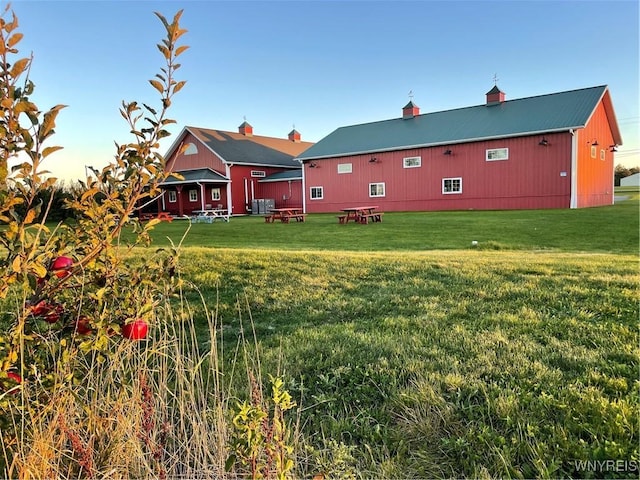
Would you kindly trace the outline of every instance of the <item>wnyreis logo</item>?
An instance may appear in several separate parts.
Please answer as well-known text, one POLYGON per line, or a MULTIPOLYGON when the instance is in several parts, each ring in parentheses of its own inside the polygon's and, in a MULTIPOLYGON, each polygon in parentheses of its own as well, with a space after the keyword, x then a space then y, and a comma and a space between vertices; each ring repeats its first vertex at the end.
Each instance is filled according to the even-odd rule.
POLYGON ((638 473, 640 468, 640 464, 638 460, 616 460, 611 459, 607 460, 573 460, 574 467, 577 472, 596 472, 600 473, 605 472, 628 473, 638 473))

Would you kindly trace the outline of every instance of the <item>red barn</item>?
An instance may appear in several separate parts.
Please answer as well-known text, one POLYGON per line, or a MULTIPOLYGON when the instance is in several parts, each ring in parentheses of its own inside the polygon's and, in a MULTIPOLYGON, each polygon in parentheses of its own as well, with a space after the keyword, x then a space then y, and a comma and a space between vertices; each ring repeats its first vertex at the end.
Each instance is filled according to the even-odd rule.
POLYGON ((350 206, 377 204, 385 211, 427 211, 431 210, 577 208, 613 204, 614 150, 622 141, 608 88, 601 86, 506 101, 504 93, 496 86, 486 93, 486 102, 480 105, 420 115, 418 106, 411 101, 404 107, 401 118, 339 128, 296 157, 303 163, 304 206, 307 212, 334 212, 350 206))
POLYGON ((210 208, 225 208, 232 214, 249 214, 256 199, 270 199, 275 201, 275 207, 298 206, 302 204, 302 177, 301 164, 293 159, 314 144, 301 141, 300 133, 293 129, 286 139, 254 135, 252 126, 245 121, 240 125, 238 133, 194 127, 185 127, 165 155, 167 170, 181 174, 182 178, 170 177, 162 184, 164 194, 160 201, 162 210, 175 215, 190 215, 195 211, 210 208))

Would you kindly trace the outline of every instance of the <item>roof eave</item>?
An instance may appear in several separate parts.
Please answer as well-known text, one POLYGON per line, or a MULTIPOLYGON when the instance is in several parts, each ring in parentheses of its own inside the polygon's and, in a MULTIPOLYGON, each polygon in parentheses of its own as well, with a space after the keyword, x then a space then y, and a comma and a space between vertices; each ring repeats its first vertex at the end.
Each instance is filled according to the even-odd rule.
POLYGON ((285 178, 277 179, 264 179, 258 180, 258 183, 271 183, 287 181, 301 181, 303 177, 298 177, 285 178))
POLYGON ((617 119, 610 94, 607 87, 604 94, 602 99, 605 110, 611 130, 615 145, 622 145, 623 142, 617 119))
POLYGON ((293 165, 271 164, 263 164, 252 162, 239 162, 235 161, 231 163, 233 164, 231 165, 253 166, 258 167, 264 167, 281 168, 294 169, 298 169, 301 167, 293 165))
MULTIPOLYGON (((190 129, 193 127, 185 127, 187 131, 193 135, 203 146, 208 150, 216 156, 224 165, 229 164, 226 159, 225 159, 217 152, 208 145, 206 141, 204 141, 192 130, 190 129)), ((198 127, 194 127, 192 128, 196 128, 198 127)))

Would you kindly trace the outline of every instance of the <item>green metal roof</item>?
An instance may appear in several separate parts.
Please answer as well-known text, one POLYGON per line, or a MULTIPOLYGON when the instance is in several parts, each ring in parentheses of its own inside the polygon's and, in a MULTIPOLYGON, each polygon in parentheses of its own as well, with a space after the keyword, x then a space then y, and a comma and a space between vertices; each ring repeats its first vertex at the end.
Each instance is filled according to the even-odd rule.
POLYGON ((258 180, 259 183, 264 183, 280 181, 297 180, 302 180, 302 170, 303 169, 299 168, 294 170, 294 169, 286 171, 275 173, 268 176, 263 179, 258 180))
POLYGON ((198 169, 186 170, 177 172, 183 177, 182 180, 173 176, 169 176, 161 185, 165 186, 199 182, 202 183, 228 183, 229 179, 208 168, 202 168, 198 169))
MULTIPOLYGON (((300 154, 296 159, 305 160, 402 149, 467 142, 566 130, 584 127, 607 90, 606 86, 593 87, 563 92, 506 101, 491 105, 480 105, 419 115, 409 119, 400 118, 339 128, 300 154)), ((617 124, 613 127, 614 137, 619 136, 617 124)), ((614 124, 615 116, 610 108, 614 124)))

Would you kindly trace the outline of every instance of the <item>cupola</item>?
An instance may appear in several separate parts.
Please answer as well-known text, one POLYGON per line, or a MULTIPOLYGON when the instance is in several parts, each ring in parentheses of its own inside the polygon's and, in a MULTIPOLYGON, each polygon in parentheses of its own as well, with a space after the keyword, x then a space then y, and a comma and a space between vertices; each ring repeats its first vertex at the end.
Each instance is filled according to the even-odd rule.
POLYGON ((489 106, 500 104, 505 101, 505 93, 500 90, 495 84, 494 86, 490 91, 486 93, 486 105, 489 106))
POLYGON ((239 133, 246 136, 252 136, 253 134, 253 128, 246 120, 237 128, 239 129, 239 133))
POLYGON ((410 119, 420 114, 420 110, 418 106, 414 104, 413 100, 408 102, 403 108, 402 112, 403 114, 402 118, 405 119, 410 119))
POLYGON ((289 131, 288 138, 289 140, 295 143, 297 143, 301 141, 301 134, 294 128, 290 133, 289 131))

